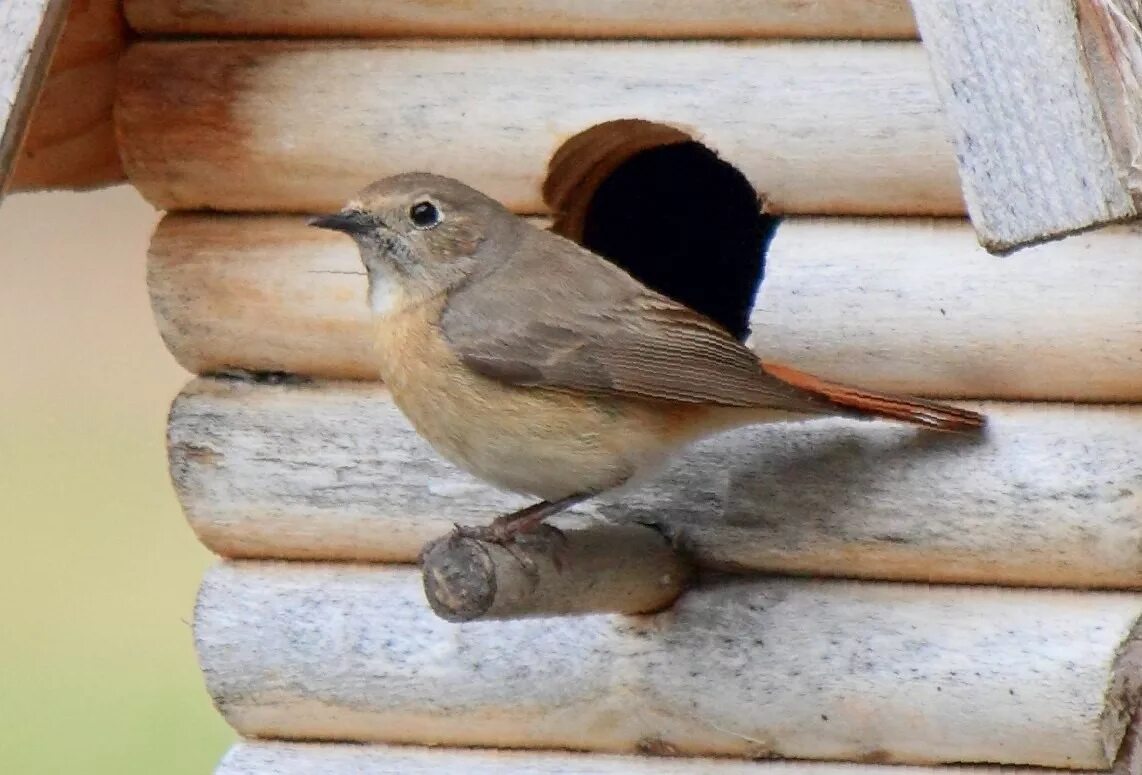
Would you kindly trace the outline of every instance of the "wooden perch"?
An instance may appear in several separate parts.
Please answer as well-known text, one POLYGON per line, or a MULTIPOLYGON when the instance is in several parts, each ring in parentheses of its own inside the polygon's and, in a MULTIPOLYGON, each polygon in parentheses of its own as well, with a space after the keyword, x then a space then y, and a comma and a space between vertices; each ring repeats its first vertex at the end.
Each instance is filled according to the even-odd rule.
POLYGON ((548 37, 659 37, 682 38, 708 37, 913 38, 917 32, 907 0, 817 0, 811 4, 796 0, 754 0, 744 3, 725 0, 695 4, 687 0, 598 0, 592 3, 567 0, 501 0, 475 4, 463 2, 427 3, 422 0, 389 0, 382 4, 365 0, 344 0, 334 5, 316 0, 287 3, 240 0, 126 0, 124 6, 133 27, 146 35, 340 36, 548 37))
MULTIPOLYGON (((707 566, 840 576, 1079 587, 1141 587, 1142 579, 1142 475, 1137 464, 1137 441, 1142 435, 1142 407, 985 404, 990 423, 986 438, 978 441, 919 432, 893 424, 832 420, 744 428, 697 444, 642 488, 589 501, 558 523, 565 527, 600 519, 658 524, 707 566)), ((271 386, 199 380, 190 385, 173 406, 168 435, 174 484, 191 524, 208 548, 227 556, 415 562, 424 544, 458 524, 479 525, 528 503, 528 499, 499 492, 445 463, 417 436, 377 383, 271 386)))
POLYGON ((967 207, 983 245, 996 253, 1138 215, 1142 198, 1142 15, 1137 0, 1086 0, 1022 3, 1015 7, 983 0, 914 0, 916 15, 954 138, 967 207))
POLYGON ((7 0, 0 8, 0 199, 6 190, 27 128, 28 121, 47 73, 66 13, 67 3, 62 0, 7 0))
MULTIPOLYGON (((466 775, 646 775, 1002 775, 1052 775, 1039 769, 1004 767, 927 767, 796 761, 737 761, 726 759, 664 758, 660 756, 622 756, 545 751, 541 752, 432 748, 408 746, 323 744, 248 741, 232 746, 214 775, 311 775, 318 772, 327 775, 426 775, 457 772, 466 775)), ((670 754, 670 750, 648 743, 646 753, 670 754)), ((1067 770, 1064 775, 1093 775, 1093 772, 1067 770)), ((1131 770, 1115 768, 1124 775, 1131 770)))
POLYGON ((125 26, 118 0, 90 0, 70 3, 68 15, 35 109, 10 184, 11 191, 68 188, 86 188, 118 182, 124 178, 115 143, 112 115, 118 58, 126 44, 125 26))
POLYGON ((833 759, 887 763, 988 762, 1099 770, 1111 768, 1137 702, 1136 627, 1142 600, 1134 595, 769 579, 712 584, 689 592, 667 613, 633 618, 608 615, 463 624, 441 622, 427 607, 415 569, 285 563, 243 563, 218 566, 205 578, 196 608, 195 638, 208 689, 227 721, 242 735, 293 739, 577 749, 623 753, 654 747, 680 754, 833 759))
POLYGON ((520 212, 542 212, 541 186, 548 159, 567 138, 601 121, 640 117, 679 126, 741 168, 779 211, 825 213, 963 214, 963 204, 952 150, 922 48, 918 43, 792 43, 610 42, 606 43, 316 42, 151 42, 134 46, 123 59, 116 116, 121 151, 129 179, 159 208, 312 212, 339 207, 360 187, 387 174, 419 169, 463 179, 520 212))
MULTIPOLYGON (((1005 261, 995 260, 976 244, 971 229, 963 221, 791 219, 781 224, 770 250, 766 275, 753 316, 753 345, 765 358, 832 379, 876 389, 935 396, 1033 400, 1142 401, 1142 331, 1137 290, 1142 286, 1142 240, 1134 227, 1117 227, 1036 248, 1005 261)), ((199 374, 229 368, 287 372, 327 378, 375 379, 364 272, 352 241, 306 226, 302 218, 177 215, 163 219, 151 245, 149 268, 150 293, 162 336, 180 364, 199 374)))
POLYGON ((521 538, 509 548, 452 533, 427 544, 422 555, 425 594, 434 612, 452 622, 606 612, 634 614, 650 613, 668 607, 681 593, 689 576, 687 563, 673 551, 663 536, 652 528, 634 525, 599 525, 587 530, 567 530, 561 539, 549 528, 521 538))

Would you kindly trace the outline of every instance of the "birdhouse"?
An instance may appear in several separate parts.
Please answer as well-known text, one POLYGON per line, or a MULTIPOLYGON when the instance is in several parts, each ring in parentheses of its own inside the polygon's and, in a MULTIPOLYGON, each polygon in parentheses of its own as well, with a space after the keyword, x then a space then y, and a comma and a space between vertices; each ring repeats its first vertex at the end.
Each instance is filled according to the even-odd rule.
POLYGON ((145 261, 156 323, 170 351, 193 376, 169 412, 171 479, 192 528, 219 560, 201 583, 193 629, 204 680, 219 711, 242 738, 219 765, 218 773, 778 773, 885 775, 943 775, 967 765, 1131 773, 1139 770, 1142 596, 1142 236, 1131 220, 1139 213, 1142 13, 1128 0, 1044 0, 1016 5, 970 0, 711 0, 490 0, 486 2, 177 0, 72 3, 10 0, 0 61, 1 169, 9 189, 96 186, 125 179, 165 213, 145 261), (522 563, 509 550, 437 539, 528 504, 451 467, 411 428, 378 378, 364 272, 351 241, 307 226, 308 216, 335 210, 372 180, 413 169, 454 177, 626 269, 640 281, 714 318, 763 358, 837 381, 953 402, 988 414, 986 434, 960 436, 840 419, 746 427, 697 443, 641 487, 592 499, 554 521, 566 534, 566 557, 522 563))

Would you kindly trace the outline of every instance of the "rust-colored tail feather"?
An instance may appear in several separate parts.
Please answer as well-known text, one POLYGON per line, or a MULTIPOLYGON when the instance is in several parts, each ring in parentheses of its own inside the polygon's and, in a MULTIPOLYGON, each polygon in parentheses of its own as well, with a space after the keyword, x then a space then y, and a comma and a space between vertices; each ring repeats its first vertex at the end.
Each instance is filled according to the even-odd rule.
POLYGON ((985 415, 941 403, 914 398, 888 395, 846 385, 826 381, 786 366, 763 362, 762 367, 769 374, 789 384, 812 393, 845 410, 846 414, 860 416, 890 418, 937 430, 956 432, 970 432, 983 428, 986 423, 985 415))

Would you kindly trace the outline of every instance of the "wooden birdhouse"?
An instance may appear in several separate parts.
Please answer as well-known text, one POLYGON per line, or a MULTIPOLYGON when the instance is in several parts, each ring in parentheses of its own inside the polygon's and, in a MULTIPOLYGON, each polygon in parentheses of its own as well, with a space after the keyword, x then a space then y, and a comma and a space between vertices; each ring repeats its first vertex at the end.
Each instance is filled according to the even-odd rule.
POLYGON ((218 773, 694 773, 801 772, 942 775, 965 765, 1004 765, 1024 771, 1138 772, 1142 675, 1142 236, 1134 223, 1141 197, 1142 13, 1132 0, 1039 0, 1018 5, 969 0, 724 0, 378 1, 134 0, 67 4, 12 0, 0 11, 1 169, 10 188, 85 187, 126 179, 165 214, 146 262, 156 322, 171 353, 194 377, 174 402, 168 423, 171 477, 191 526, 220 560, 203 581, 193 621, 202 673, 219 711, 244 739, 221 762, 218 773), (526 503, 451 467, 413 431, 378 380, 361 261, 349 240, 307 227, 307 215, 335 210, 369 181, 413 169, 453 176, 616 262, 648 284, 714 317, 768 360, 864 387, 957 401, 987 413, 990 427, 977 439, 846 420, 754 426, 700 442, 639 490, 595 498, 561 518, 570 557, 527 567, 479 546, 452 547, 431 574, 421 552, 458 523, 478 524, 526 503))

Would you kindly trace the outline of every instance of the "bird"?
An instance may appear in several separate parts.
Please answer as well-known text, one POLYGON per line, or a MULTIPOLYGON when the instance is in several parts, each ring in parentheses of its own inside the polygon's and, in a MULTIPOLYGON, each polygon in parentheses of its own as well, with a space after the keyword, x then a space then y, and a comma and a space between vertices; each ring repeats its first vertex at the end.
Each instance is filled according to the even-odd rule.
POLYGON ((563 237, 529 223, 492 198, 455 179, 420 171, 388 176, 362 189, 338 212, 313 218, 310 225, 346 234, 356 243, 368 280, 367 300, 373 319, 377 371, 397 407, 437 453, 461 469, 501 489, 539 499, 533 505, 495 518, 489 525, 457 528, 476 538, 506 544, 537 530, 549 517, 601 493, 638 485, 687 444, 739 426, 833 416, 895 420, 936 431, 975 432, 986 425, 984 415, 934 401, 889 395, 821 379, 785 365, 766 363, 721 325, 681 303, 647 287, 617 265, 563 237))

